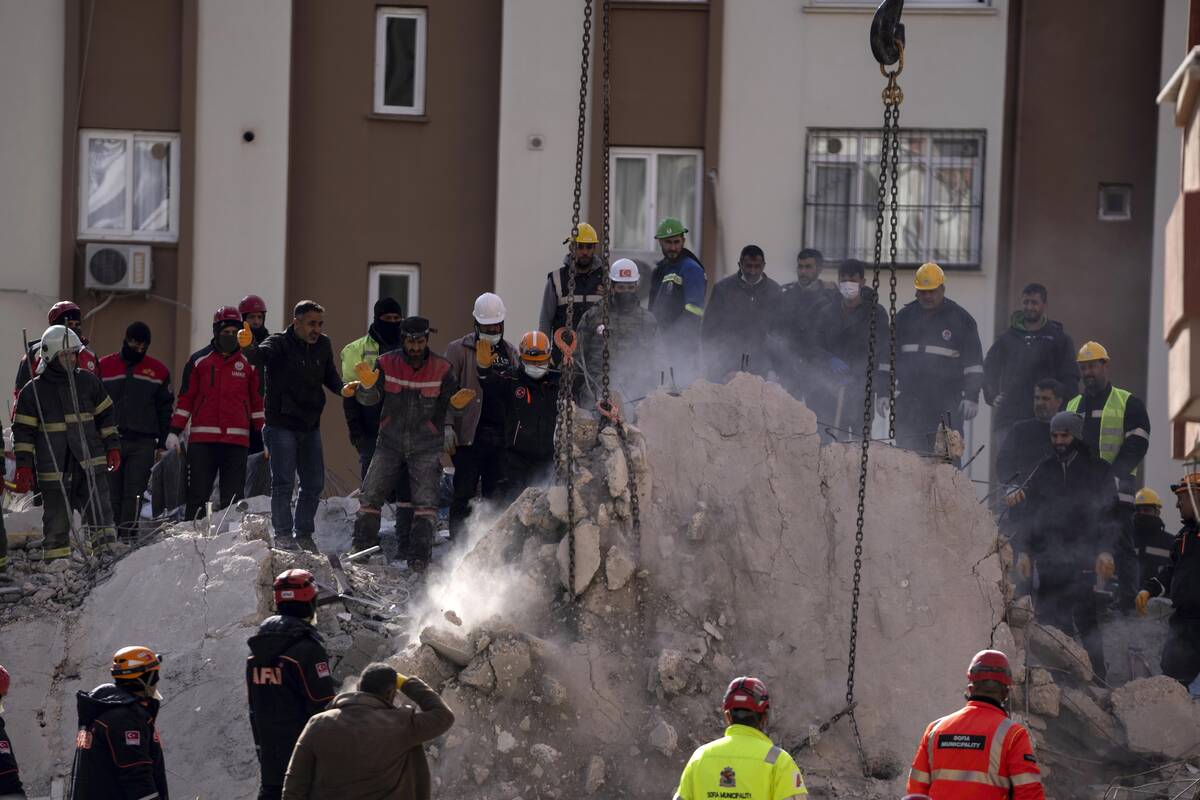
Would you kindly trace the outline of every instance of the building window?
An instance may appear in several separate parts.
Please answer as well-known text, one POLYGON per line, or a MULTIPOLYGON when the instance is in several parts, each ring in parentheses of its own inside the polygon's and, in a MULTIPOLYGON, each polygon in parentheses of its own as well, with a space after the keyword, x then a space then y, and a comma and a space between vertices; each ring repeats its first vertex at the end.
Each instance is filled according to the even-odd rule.
POLYGON ((374 96, 375 113, 401 115, 423 115, 425 111, 425 94, 427 13, 425 9, 385 7, 377 9, 374 96))
POLYGON ((657 223, 663 218, 676 217, 689 229, 689 247, 699 255, 702 186, 703 156, 700 150, 669 149, 613 148, 610 152, 611 166, 612 249, 617 255, 657 259, 659 251, 654 236, 657 223))
POLYGON ((1132 186, 1128 184, 1100 184, 1098 216, 1101 221, 1129 221, 1132 217, 1132 186))
MULTIPOLYGON (((987 9, 993 6, 992 0, 906 0, 906 9, 987 9)), ((879 4, 879 0, 808 0, 808 6, 822 8, 860 8, 875 9, 879 4)))
POLYGON ((414 265, 380 264, 369 266, 369 277, 368 325, 373 321, 373 311, 375 303, 381 298, 390 297, 394 299, 400 304, 403 316, 408 317, 419 313, 419 267, 414 265))
MULTIPOLYGON (((985 132, 981 131, 905 130, 900 135, 897 188, 897 263, 911 265, 932 261, 951 267, 978 267, 980 263, 985 132)), ((880 136, 879 130, 852 130, 810 129, 807 139, 804 246, 819 248, 828 259, 856 258, 866 261, 873 260, 879 180, 880 136)), ((889 215, 885 215, 884 259, 887 259, 889 215)))
POLYGON ((78 236, 86 239, 161 242, 178 242, 179 134, 100 130, 83 130, 80 135, 78 236))

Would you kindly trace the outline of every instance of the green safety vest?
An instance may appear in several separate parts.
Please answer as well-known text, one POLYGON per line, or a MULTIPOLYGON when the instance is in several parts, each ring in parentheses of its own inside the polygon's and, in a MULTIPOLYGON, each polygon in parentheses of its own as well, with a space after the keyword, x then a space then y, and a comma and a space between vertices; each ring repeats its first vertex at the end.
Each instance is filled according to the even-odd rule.
MULTIPOLYGON (((1101 414, 1100 432, 1098 446, 1099 456, 1110 464, 1114 462, 1125 439, 1124 418, 1130 392, 1113 386, 1101 414)), ((1073 413, 1078 413, 1082 400, 1082 395, 1078 395, 1067 403, 1067 410, 1073 413)), ((1137 474, 1135 469, 1131 474, 1137 474)))
POLYGON ((342 377, 345 382, 357 380, 354 369, 355 365, 361 362, 366 362, 370 368, 374 368, 379 355, 380 345, 369 334, 346 345, 341 352, 342 377))

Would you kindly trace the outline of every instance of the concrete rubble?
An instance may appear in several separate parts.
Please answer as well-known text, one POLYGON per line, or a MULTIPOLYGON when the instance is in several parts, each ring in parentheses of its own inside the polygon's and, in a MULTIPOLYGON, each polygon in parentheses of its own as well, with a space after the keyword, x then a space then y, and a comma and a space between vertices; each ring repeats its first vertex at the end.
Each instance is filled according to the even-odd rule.
MULTIPOLYGON (((898 798, 920 732, 928 721, 961 706, 965 665, 977 650, 991 646, 1007 651, 1016 668, 1013 713, 1030 727, 1055 800, 1098 797, 1096 760, 1113 776, 1195 752, 1199 718, 1181 686, 1163 677, 1139 680, 1112 691, 1095 680, 1085 652, 1070 636, 1034 622, 1028 598, 1014 598, 1005 574, 1013 558, 967 477, 952 466, 881 445, 871 449, 854 690, 864 751, 858 752, 846 718, 799 746, 845 705, 860 450, 844 443, 821 447, 814 415, 775 385, 741 374, 725 386, 699 382, 676 396, 655 393, 638 406, 638 426, 624 432, 582 418, 575 431, 575 535, 567 540, 567 487, 528 490, 507 509, 479 508, 472 536, 441 553, 420 583, 404 569, 380 564, 347 565, 352 590, 376 603, 333 602, 318 617, 339 682, 381 657, 434 685, 457 713, 455 728, 428 747, 438 799, 553 800, 578 797, 623 798, 669 795, 691 750, 720 734, 719 699, 729 679, 757 673, 772 689, 772 738, 795 753, 815 795, 838 798, 898 798)), ((43 793, 70 768, 75 690, 100 683, 114 648, 142 640, 164 651, 162 724, 172 785, 183 796, 253 798, 256 771, 243 700, 245 640, 269 610, 269 578, 288 566, 303 566, 330 588, 334 579, 324 558, 268 550, 263 499, 255 498, 219 535, 178 525, 60 598, 58 582, 29 580, 34 592, 0 608, 0 656, 17 678, 6 719, 34 793, 43 793), (31 599, 46 587, 56 592, 41 605, 31 599)), ((343 552, 357 501, 335 497, 323 503, 316 540, 323 550, 343 552)))

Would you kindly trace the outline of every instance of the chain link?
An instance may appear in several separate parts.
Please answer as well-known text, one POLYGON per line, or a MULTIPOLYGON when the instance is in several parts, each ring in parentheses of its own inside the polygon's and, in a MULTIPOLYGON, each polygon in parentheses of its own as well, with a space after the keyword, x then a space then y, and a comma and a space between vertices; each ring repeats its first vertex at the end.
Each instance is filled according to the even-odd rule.
POLYGON ((602 48, 603 60, 602 83, 602 151, 603 155, 602 178, 602 231, 601 236, 600 267, 603 271, 602 280, 603 287, 602 306, 603 346, 600 405, 607 409, 611 409, 609 326, 612 286, 609 269, 611 231, 610 226, 610 120, 611 74, 610 70, 611 40, 610 22, 611 14, 611 0, 603 0, 602 15, 602 48))

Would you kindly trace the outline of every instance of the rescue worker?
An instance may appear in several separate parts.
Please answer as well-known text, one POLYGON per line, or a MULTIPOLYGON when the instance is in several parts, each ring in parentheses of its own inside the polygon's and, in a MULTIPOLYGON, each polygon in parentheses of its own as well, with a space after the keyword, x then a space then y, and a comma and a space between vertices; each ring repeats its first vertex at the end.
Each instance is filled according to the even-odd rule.
POLYGON ((603 352, 607 345, 609 353, 610 383, 614 401, 627 409, 654 390, 660 381, 659 364, 662 358, 658 350, 660 329, 655 316, 640 305, 638 293, 641 274, 633 260, 623 258, 613 262, 609 272, 611 296, 608 309, 608 324, 604 324, 604 304, 598 305, 589 310, 580 322, 577 358, 581 358, 586 379, 580 403, 590 408, 601 399, 604 361, 603 352))
POLYGON ((1021 539, 1013 544, 1018 556, 1018 573, 1028 581, 1036 567, 1038 579, 1035 606, 1038 620, 1073 635, 1077 632, 1088 653, 1096 675, 1103 679, 1107 674, 1094 587, 1101 588, 1117 574, 1114 555, 1118 528, 1115 486, 1109 464, 1095 456, 1082 437, 1083 421, 1073 412, 1060 412, 1051 419, 1050 428, 1054 454, 1041 462, 1022 487, 1006 497, 1007 505, 1027 504, 1031 518, 1021 539))
POLYGON ((361 672, 357 691, 340 693, 326 710, 310 719, 302 732, 288 768, 283 793, 284 800, 318 800, 335 797, 341 800, 372 800, 377 797, 392 800, 429 800, 432 795, 432 780, 423 744, 443 735, 452 727, 455 715, 435 691, 418 678, 405 676, 383 663, 371 663, 361 672), (418 706, 394 706, 398 694, 402 694, 418 706))
POLYGON ((1144 616, 1147 612, 1149 600, 1154 597, 1168 597, 1174 607, 1169 621, 1168 634, 1161 658, 1161 667, 1164 674, 1187 686, 1193 697, 1200 697, 1200 589, 1200 480, 1200 473, 1190 473, 1171 486, 1183 524, 1172 546, 1169 565, 1157 575, 1152 576, 1144 583, 1135 600, 1137 612, 1144 616))
POLYGON ((1176 538, 1167 531, 1161 517, 1162 502, 1156 491, 1147 487, 1138 491, 1135 497, 1133 523, 1134 544, 1137 567, 1136 586, 1140 588, 1149 584, 1154 579, 1159 579, 1160 585, 1167 585, 1162 579, 1171 565, 1171 554, 1176 538))
POLYGON ((824 258, 822 252, 813 248, 804 248, 797 253, 796 266, 796 281, 785 284, 781 288, 784 294, 789 295, 787 299, 788 313, 804 315, 816 313, 824 306, 837 301, 840 295, 838 285, 820 278, 824 265, 824 258))
POLYGON ((559 388, 559 374, 551 369, 551 346, 549 337, 541 331, 531 331, 523 334, 518 347, 520 367, 505 371, 495 370, 490 346, 485 342, 476 343, 477 363, 481 385, 486 389, 492 383, 499 383, 505 399, 505 433, 504 498, 510 502, 536 481, 548 474, 552 467, 555 447, 554 436, 557 420, 557 403, 559 388))
MULTIPOLYGON (((603 299, 604 267, 595 256, 599 241, 595 227, 585 222, 581 222, 573 241, 569 238, 563 242, 570 245, 561 267, 547 275, 539 317, 538 329, 553 340, 555 332, 566 325, 568 306, 572 306, 573 331, 577 329, 584 312, 603 299), (570 293, 569 281, 573 270, 575 279, 574 295, 570 293)), ((553 360, 558 363, 560 355, 556 350, 553 360)))
POLYGON ((250 653, 245 667, 250 723, 260 768, 259 800, 278 800, 282 793, 287 766, 296 742, 309 718, 326 708, 336 691, 323 639, 315 627, 318 590, 314 576, 305 569, 289 569, 278 575, 272 583, 276 614, 263 621, 248 642, 250 653))
POLYGON ((270 332, 265 323, 267 308, 264 299, 257 295, 248 294, 239 302, 238 309, 244 324, 248 324, 252 332, 254 343, 259 344, 269 336, 270 332))
POLYGON ((451 427, 447 426, 445 449, 453 458, 454 474, 454 493, 449 515, 450 536, 454 538, 463 532, 471 510, 470 503, 477 493, 484 499, 496 497, 503 479, 506 398, 502 387, 494 382, 487 386, 481 386, 477 369, 477 342, 485 342, 491 347, 494 370, 511 371, 518 362, 517 349, 503 338, 506 309, 500 296, 490 292, 479 295, 473 307, 474 331, 448 344, 445 354, 456 386, 468 389, 475 393, 473 400, 462 415, 455 415, 451 427))
POLYGON ((911 765, 906 791, 911 794, 923 794, 935 800, 1045 800, 1040 771, 1027 729, 1010 718, 1007 709, 1013 679, 1007 655, 997 650, 982 650, 972 659, 967 672, 967 705, 957 712, 933 721, 926 727, 911 765))
POLYGON ((769 722, 770 701, 765 683, 756 678, 747 676, 733 679, 727 689, 721 706, 726 727, 725 735, 696 749, 685 767, 673 800, 705 800, 716 797, 736 797, 751 800, 786 800, 808 794, 803 775, 788 752, 774 744, 765 732, 769 722))
POLYGON ((276 546, 286 550, 304 549, 317 552, 312 536, 315 530, 315 516, 325 484, 325 470, 320 424, 326 401, 324 389, 340 397, 344 384, 340 377, 330 338, 323 333, 325 309, 315 301, 303 300, 295 304, 291 324, 282 332, 270 335, 259 344, 254 343, 249 323, 236 335, 244 356, 262 370, 266 383, 264 442, 270 457, 272 523, 276 546), (299 492, 293 515, 292 496, 298 476, 299 492))
MULTIPOLYGON (((67 327, 79 337, 82 345, 78 355, 78 364, 80 369, 98 375, 99 371, 97 355, 87 346, 88 342, 82 335, 82 316, 80 308, 72 301, 64 300, 56 303, 48 310, 47 319, 49 326, 61 325, 67 327)), ((37 371, 40 341, 36 340, 29 343, 29 350, 22 357, 19 363, 15 381, 14 398, 37 371)))
POLYGON ((819 250, 805 248, 797 256, 797 281, 782 286, 782 294, 777 303, 770 338, 773 365, 779 382, 797 399, 805 403, 817 414, 824 438, 824 426, 834 424, 837 394, 851 378, 848 364, 824 349, 823 316, 829 307, 839 302, 840 296, 837 287, 819 278, 824 259, 819 250))
MULTIPOLYGON (((264 446, 262 432, 252 427, 248 452, 247 476, 245 492, 246 497, 270 495, 270 469, 266 459, 253 457, 264 452, 264 446)), ((260 344, 270 333, 265 323, 267 308, 264 299, 257 295, 247 294, 237 305, 244 324, 249 324, 254 343, 260 344)), ((265 377, 259 372, 259 394, 265 398, 266 388, 265 377)))
POLYGON ((701 338, 707 374, 710 380, 719 382, 736 372, 745 371, 765 378, 771 368, 766 343, 770 322, 781 293, 778 283, 765 275, 765 254, 758 245, 750 244, 743 247, 739 256, 737 273, 715 283, 702 321, 701 338))
MULTIPOLYGON (((979 395, 984 375, 981 345, 975 320, 964 308, 946 297, 944 272, 936 263, 926 263, 917 270, 914 281, 916 299, 897 312, 895 319, 897 358, 896 436, 898 447, 925 452, 932 451, 940 419, 948 412, 952 429, 962 433, 964 424, 977 416, 979 395)), ((878 398, 877 411, 887 417, 887 398, 878 398)))
POLYGON ((380 355, 373 370, 363 361, 354 368, 358 380, 347 384, 343 393, 366 405, 383 404, 382 416, 390 421, 380 429, 376 451, 365 478, 353 535, 353 547, 357 552, 378 544, 382 504, 401 478, 402 467, 406 467, 414 517, 409 541, 398 540, 400 555, 414 571, 423 571, 431 560, 441 467, 439 457, 453 432, 447 415, 450 408, 461 411, 474 399, 474 392, 461 391, 449 361, 431 353, 428 344, 431 331, 427 318, 411 316, 402 323, 403 349, 380 355))
POLYGON ((181 447, 180 434, 189 427, 186 455, 189 476, 185 519, 195 520, 205 508, 211 494, 214 480, 219 480, 219 503, 214 510, 227 507, 242 497, 244 491, 250 430, 263 428, 263 403, 258 388, 258 374, 239 350, 238 332, 243 323, 237 308, 226 306, 216 310, 213 320, 214 349, 189 364, 192 379, 180 394, 165 445, 171 452, 181 447))
POLYGON ((1074 358, 1075 346, 1060 322, 1049 319, 1046 314, 1048 291, 1043 284, 1031 283, 1022 290, 1022 308, 1011 315, 1009 328, 996 338, 984 360, 983 398, 993 407, 993 427, 996 433, 996 447, 1000 448, 1013 425, 1034 415, 1034 410, 1030 403, 1037 381, 1044 379, 1056 379, 1070 398, 1077 393, 1079 370, 1074 358))
POLYGON ((1008 435, 998 447, 997 470, 1003 483, 1022 482, 1038 464, 1053 453, 1050 436, 1050 421, 1061 409, 1064 400, 1062 383, 1052 378, 1043 378, 1037 382, 1033 391, 1034 418, 1021 420, 1013 424, 1008 435))
POLYGON ((44 559, 48 561, 71 556, 69 535, 73 511, 81 512, 91 545, 105 561, 125 550, 117 544, 109 498, 109 484, 104 474, 116 472, 121 466, 120 441, 112 402, 98 376, 78 368, 78 354, 83 346, 75 333, 63 325, 49 326, 39 342, 35 376, 19 392, 13 418, 13 436, 16 461, 15 494, 29 493, 36 473, 43 500, 44 559))
POLYGON ((167 800, 169 796, 162 744, 156 723, 162 697, 159 691, 161 658, 146 646, 123 647, 114 654, 111 672, 113 683, 102 684, 90 692, 78 691, 77 696, 78 727, 71 796, 75 800, 167 800))
MULTIPOLYGON (((7 536, 3 514, 3 498, 4 492, 9 489, 5 480, 5 484, 0 484, 0 587, 11 585, 12 579, 8 570, 9 563, 8 554, 7 536)), ((5 441, 3 424, 0 422, 0 441, 5 441)))
POLYGON ((1078 351, 1077 359, 1085 392, 1072 398, 1067 405, 1067 410, 1080 414, 1084 420, 1083 438, 1099 457, 1110 463, 1119 482, 1119 495, 1122 503, 1132 505, 1136 472, 1149 448, 1150 422, 1144 402, 1126 390, 1112 386, 1108 372, 1109 355, 1105 347, 1094 341, 1088 341, 1078 351))
MULTIPOLYGON (((20 779, 18 767, 11 741, 6 732, 3 718, 0 716, 0 798, 19 798, 23 800, 26 796, 20 779)), ((4 698, 9 692, 11 682, 9 672, 0 664, 0 715, 4 710, 4 698)), ((0 531, 1 539, 4 531, 0 531)))
POLYGON ((104 387, 114 403, 116 422, 119 431, 122 469, 109 475, 109 497, 119 536, 132 537, 137 535, 141 501, 145 493, 156 457, 164 450, 174 403, 169 370, 161 361, 147 355, 151 340, 151 329, 143 322, 137 321, 127 327, 121 349, 101 359, 99 368, 104 387))
POLYGON ((651 278, 648 309, 655 319, 662 335, 663 354, 669 365, 673 367, 682 386, 687 384, 699 373, 696 361, 698 355, 701 325, 705 310, 707 283, 705 269, 695 254, 686 247, 687 228, 677 218, 666 218, 658 224, 655 236, 664 257, 656 265, 651 278))
MULTIPOLYGON (((355 368, 358 363, 366 363, 372 370, 379 355, 402 347, 400 330, 404 312, 399 302, 392 297, 384 297, 375 302, 373 310, 373 320, 366 335, 347 344, 340 352, 341 376, 344 383, 349 383, 356 379, 355 368)), ((343 399, 343 408, 351 443, 359 455, 361 474, 364 478, 374 452, 380 417, 378 406, 366 407, 352 397, 343 399)))

